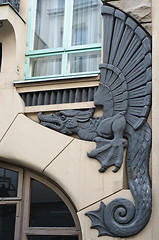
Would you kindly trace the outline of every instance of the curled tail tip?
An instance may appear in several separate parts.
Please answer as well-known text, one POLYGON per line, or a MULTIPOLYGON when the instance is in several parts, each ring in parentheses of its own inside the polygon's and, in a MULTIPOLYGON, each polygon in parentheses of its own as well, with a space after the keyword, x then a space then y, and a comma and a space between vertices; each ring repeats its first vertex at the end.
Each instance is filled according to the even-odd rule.
POLYGON ((145 219, 137 213, 134 205, 130 200, 122 198, 118 198, 113 200, 107 205, 105 205, 102 201, 100 206, 98 210, 87 212, 85 215, 89 217, 91 219, 92 223, 91 228, 97 229, 98 231, 98 235, 101 236, 108 235, 106 236, 119 237, 129 237, 135 235, 141 231, 146 225, 148 221, 149 217, 148 213, 146 219, 145 219))

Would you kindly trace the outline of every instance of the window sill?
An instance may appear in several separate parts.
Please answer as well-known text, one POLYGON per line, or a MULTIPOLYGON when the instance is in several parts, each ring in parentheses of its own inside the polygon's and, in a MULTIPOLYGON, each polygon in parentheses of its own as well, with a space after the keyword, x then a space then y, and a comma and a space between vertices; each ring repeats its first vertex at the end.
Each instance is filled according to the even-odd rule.
POLYGON ((29 80, 19 81, 15 80, 13 81, 13 85, 17 88, 26 87, 24 86, 28 87, 40 85, 40 86, 49 85, 63 84, 72 83, 94 81, 98 81, 99 79, 99 74, 92 74, 88 75, 81 75, 75 76, 61 77, 53 78, 43 79, 29 80), (66 81, 63 81, 64 80, 66 81))
POLYGON ((51 80, 50 79, 47 81, 45 80, 37 82, 38 81, 14 81, 14 85, 17 91, 23 100, 25 104, 25 108, 24 113, 28 114, 43 111, 47 112, 68 109, 94 108, 94 103, 93 98, 95 89, 98 87, 100 74, 93 74, 95 75, 72 77, 73 78, 67 77, 63 82, 63 78, 51 80), (72 95, 71 100, 69 99, 72 95))

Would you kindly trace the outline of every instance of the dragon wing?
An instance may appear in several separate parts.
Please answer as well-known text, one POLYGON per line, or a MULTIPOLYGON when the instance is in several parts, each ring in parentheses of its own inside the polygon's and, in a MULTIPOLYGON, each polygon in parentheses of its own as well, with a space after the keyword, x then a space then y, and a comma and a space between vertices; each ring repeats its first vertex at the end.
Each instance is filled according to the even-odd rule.
POLYGON ((126 14, 119 10, 109 6, 102 6, 102 14, 104 18, 104 31, 103 50, 104 48, 103 57, 103 62, 100 66, 101 77, 99 86, 95 96, 95 105, 103 105, 105 109, 106 117, 110 117, 120 112, 125 112, 125 117, 128 124, 136 130, 139 128, 146 119, 149 113, 151 104, 151 37, 138 23, 126 14))

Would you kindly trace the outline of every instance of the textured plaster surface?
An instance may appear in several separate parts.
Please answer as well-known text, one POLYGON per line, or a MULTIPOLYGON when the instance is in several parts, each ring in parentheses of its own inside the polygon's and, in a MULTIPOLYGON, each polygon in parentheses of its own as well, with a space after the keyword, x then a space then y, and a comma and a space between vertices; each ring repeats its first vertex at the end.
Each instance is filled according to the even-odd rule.
POLYGON ((147 22, 151 22, 151 0, 139 0, 141 1, 135 0, 122 0, 118 1, 111 1, 108 3, 119 8, 125 12, 126 12, 136 19, 138 22, 142 23, 147 22))
POLYGON ((26 22, 28 17, 28 12, 29 0, 24 0, 26 1, 20 1, 19 13, 23 18, 26 22))
POLYGON ((88 158, 86 153, 93 149, 95 147, 95 143, 92 143, 75 139, 49 166, 45 169, 44 174, 49 177, 56 181, 67 193, 75 204, 78 210, 82 209, 91 204, 113 193, 122 189, 123 183, 123 166, 116 174, 111 171, 113 168, 108 169, 104 174, 97 172, 101 165, 94 159, 88 158))
POLYGON ((0 7, 0 21, 2 22, 2 26, 0 29, 0 41, 2 44, 2 63, 0 75, 0 113, 2 117, 0 119, 0 140, 1 140, 16 117, 18 113, 24 112, 24 105, 21 99, 13 86, 13 80, 22 78, 23 74, 24 67, 25 49, 26 43, 25 45, 26 37, 26 24, 22 20, 13 10, 10 6, 6 5, 0 7))
POLYGON ((41 173, 45 167, 52 161, 53 161, 56 156, 72 141, 72 138, 63 135, 43 127, 31 120, 26 117, 22 114, 19 114, 8 131, 3 139, 0 144, 0 157, 7 159, 7 161, 15 163, 35 170, 41 173))
POLYGON ((9 88, 3 88, 0 84, 0 115, 4 117, 1 117, 0 120, 0 139, 1 141, 3 137, 14 120, 19 112, 23 111, 23 103, 22 101, 19 97, 15 89, 9 88))
POLYGON ((121 0, 117 1, 110 1, 109 4, 110 4, 117 7, 130 15, 140 23, 141 23, 144 28, 150 33, 151 33, 151 0, 121 0))

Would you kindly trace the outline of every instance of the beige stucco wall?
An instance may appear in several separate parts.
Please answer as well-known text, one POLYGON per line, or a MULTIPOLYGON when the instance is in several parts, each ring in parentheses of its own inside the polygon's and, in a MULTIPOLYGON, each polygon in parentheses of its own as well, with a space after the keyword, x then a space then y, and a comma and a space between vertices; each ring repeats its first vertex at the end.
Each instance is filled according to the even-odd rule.
MULTIPOLYGON (((123 189, 125 176, 125 171, 123 167, 116 174, 112 173, 111 168, 104 174, 98 173, 99 163, 95 160, 88 158, 86 154, 95 147, 95 143, 86 142, 66 136, 41 126, 24 115, 26 110, 22 101, 16 89, 13 85, 13 80, 23 80, 27 25, 22 19, 21 20, 9 6, 0 6, 0 17, 4 22, 4 27, 0 29, 0 41, 2 42, 4 55, 3 56, 2 71, 0 75, 0 156, 2 160, 21 166, 29 168, 46 176, 58 183, 71 198, 77 209, 83 235, 83 240, 97 240, 98 231, 90 229, 91 222, 89 218, 84 215, 86 211, 95 210, 99 207, 101 199, 106 204, 116 197, 123 197, 132 198, 129 190, 123 189)), ((153 214, 149 223, 143 231, 130 239, 145 240, 158 240, 159 232, 158 226, 159 212, 158 195, 159 197, 158 178, 159 171, 158 158, 159 153, 158 146, 158 121, 158 95, 159 89, 158 79, 159 45, 158 43, 159 35, 158 25, 159 21, 159 8, 157 0, 153 0, 153 96, 153 108, 152 112, 153 120, 153 149, 152 153, 153 191, 153 214)), ((151 0, 145 0, 139 1, 135 0, 121 0, 110 3, 129 13, 134 17, 151 33, 151 0)), ((25 20, 27 20, 28 8, 28 1, 21 1, 20 13, 25 20)), ((102 240, 116 239, 118 238, 104 237, 98 238, 102 240)), ((33 91, 36 87, 37 86, 33 86, 33 91)), ((31 109, 32 113, 35 109, 31 109)))
POLYGON ((2 44, 2 63, 0 75, 0 98, 1 104, 0 109, 0 113, 2 117, 0 123, 1 126, 0 131, 0 139, 2 139, 4 135, 16 117, 19 112, 24 112, 24 105, 22 101, 19 97, 16 90, 13 86, 13 80, 19 80, 23 79, 24 67, 25 58, 26 38, 27 27, 25 22, 17 15, 9 5, 4 5, 0 7, 0 21, 2 22, 2 26, 0 29, 0 40, 2 44))

